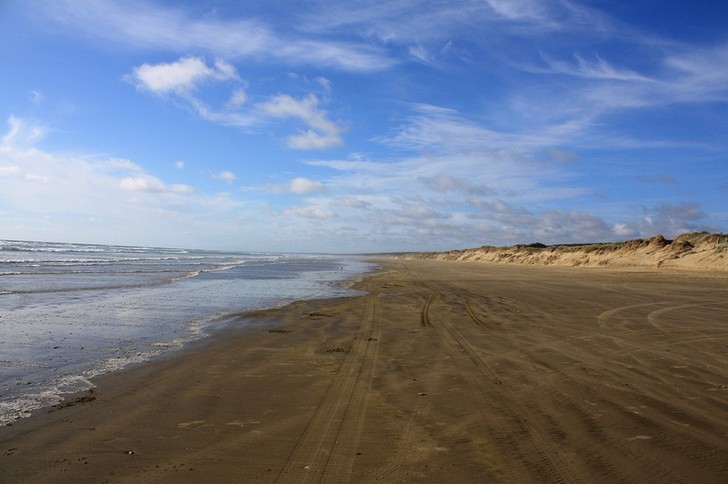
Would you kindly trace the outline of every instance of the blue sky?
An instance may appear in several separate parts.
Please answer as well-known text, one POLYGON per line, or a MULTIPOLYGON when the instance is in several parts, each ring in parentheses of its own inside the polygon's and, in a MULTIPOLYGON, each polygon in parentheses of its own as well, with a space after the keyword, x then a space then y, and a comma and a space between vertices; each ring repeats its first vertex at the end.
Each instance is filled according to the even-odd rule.
POLYGON ((699 230, 728 231, 728 2, 515 0, 321 2, 317 1, 2 1, 0 5, 0 238, 267 251, 358 252, 446 249, 531 242, 556 243, 610 241, 699 230))

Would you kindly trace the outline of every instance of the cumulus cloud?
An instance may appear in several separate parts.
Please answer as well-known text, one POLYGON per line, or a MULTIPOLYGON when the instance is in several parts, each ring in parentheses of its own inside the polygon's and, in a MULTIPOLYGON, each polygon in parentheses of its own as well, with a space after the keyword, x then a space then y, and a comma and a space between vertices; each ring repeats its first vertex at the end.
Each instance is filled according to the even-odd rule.
POLYGON ((266 188, 270 191, 277 193, 283 193, 299 195, 323 191, 325 188, 322 182, 303 177, 296 177, 287 184, 285 185, 267 185, 266 188))
POLYGON ((300 177, 294 179, 290 181, 288 192, 295 194, 303 194, 320 191, 323 189, 323 183, 307 178, 300 177))
POLYGON ((224 181, 229 182, 234 182, 237 178, 237 177, 234 172, 228 171, 223 171, 213 175, 213 178, 224 181))
MULTIPOLYGON (((328 114, 320 108, 318 97, 312 93, 298 100, 287 94, 277 94, 264 101, 251 105, 245 90, 241 87, 244 83, 240 78, 234 66, 223 59, 216 59, 212 65, 208 65, 201 57, 183 57, 174 62, 154 64, 144 64, 133 69, 132 73, 126 76, 126 80, 135 85, 138 90, 160 95, 168 95, 190 108, 206 120, 224 125, 245 128, 253 128, 267 124, 273 119, 292 119, 304 123, 305 129, 287 138, 286 143, 291 149, 308 150, 323 150, 343 145, 341 134, 343 129, 328 118, 328 114), (204 83, 232 81, 234 85, 226 102, 218 108, 211 106, 198 91, 204 83)), ((331 83, 321 77, 317 82, 327 93, 331 88, 331 83)))
POLYGON ((655 234, 661 234, 671 238, 684 232, 701 231, 713 231, 718 229, 703 222, 707 215, 702 209, 698 202, 683 202, 678 204, 666 203, 659 204, 652 207, 645 207, 643 216, 637 220, 621 222, 615 225, 615 229, 626 238, 643 237, 649 237, 655 234))
POLYGON ((234 66, 221 59, 215 59, 213 66, 208 66, 201 57, 185 57, 170 63, 146 64, 136 67, 128 78, 138 89, 150 91, 159 94, 166 94, 172 92, 179 94, 188 94, 202 83, 208 80, 222 81, 239 79, 234 66))
POLYGON ((290 136, 287 141, 289 147, 296 149, 324 149, 339 146, 343 143, 341 137, 342 128, 328 119, 327 113, 318 108, 318 99, 315 95, 311 94, 301 99, 296 99, 289 95, 283 94, 274 97, 258 106, 261 111, 269 116, 276 118, 294 118, 304 122, 309 129, 297 135, 290 136))
POLYGON ((226 105, 227 109, 235 109, 240 107, 247 102, 247 97, 246 93, 243 89, 239 88, 233 91, 226 105))
POLYGON ((136 192, 161 193, 169 192, 172 193, 191 193, 195 191, 193 187, 181 184, 175 184, 167 185, 158 178, 148 175, 141 176, 125 177, 119 182, 119 186, 125 190, 136 192))
POLYGON ((247 128, 261 124, 261 118, 253 113, 236 111, 246 102, 246 94, 242 87, 244 83, 239 76, 235 67, 224 59, 216 58, 211 66, 201 57, 183 57, 173 62, 153 64, 143 64, 134 68, 132 73, 123 77, 140 91, 159 95, 172 100, 179 105, 187 107, 206 120, 223 125, 247 128), (206 96, 202 89, 203 86, 213 86, 225 82, 232 83, 232 91, 227 102, 221 107, 212 106, 205 100, 211 96, 206 96))

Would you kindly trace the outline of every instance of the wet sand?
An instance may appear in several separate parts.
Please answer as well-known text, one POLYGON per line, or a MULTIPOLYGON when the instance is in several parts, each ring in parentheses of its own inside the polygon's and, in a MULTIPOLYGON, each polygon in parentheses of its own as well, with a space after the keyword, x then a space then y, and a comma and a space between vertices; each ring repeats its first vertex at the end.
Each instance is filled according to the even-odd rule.
POLYGON ((727 482, 728 466, 728 274, 715 273, 541 267, 474 263, 390 260, 381 271, 358 285, 370 293, 360 297, 295 303, 282 309, 242 316, 250 329, 231 329, 172 357, 99 378, 94 392, 73 396, 65 406, 44 411, 0 430, 0 481, 5 482, 698 482, 727 482))

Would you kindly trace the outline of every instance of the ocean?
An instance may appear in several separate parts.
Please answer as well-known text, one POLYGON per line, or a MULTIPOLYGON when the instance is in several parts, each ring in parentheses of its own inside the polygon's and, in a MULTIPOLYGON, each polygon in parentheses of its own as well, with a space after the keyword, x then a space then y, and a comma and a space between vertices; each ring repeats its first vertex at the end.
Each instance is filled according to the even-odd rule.
POLYGON ((358 292, 343 283, 373 268, 372 263, 359 256, 253 253, 0 240, 0 425, 7 425, 39 408, 58 403, 64 394, 92 388, 92 377, 148 360, 166 352, 182 348, 186 343, 207 336, 210 330, 225 324, 242 311, 279 306, 295 300, 354 295, 358 292))

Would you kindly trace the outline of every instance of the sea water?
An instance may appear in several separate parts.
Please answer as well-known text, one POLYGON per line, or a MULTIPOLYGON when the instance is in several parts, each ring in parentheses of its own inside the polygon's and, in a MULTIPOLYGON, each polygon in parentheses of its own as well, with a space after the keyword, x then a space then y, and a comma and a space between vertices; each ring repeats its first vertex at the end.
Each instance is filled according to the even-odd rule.
POLYGON ((205 336, 209 330, 242 311, 278 306, 294 300, 352 295, 356 292, 342 284, 373 267, 362 257, 350 256, 251 253, 0 240, 0 425, 6 425, 36 409, 59 402, 63 394, 91 388, 90 378, 181 348, 185 343, 205 336))

